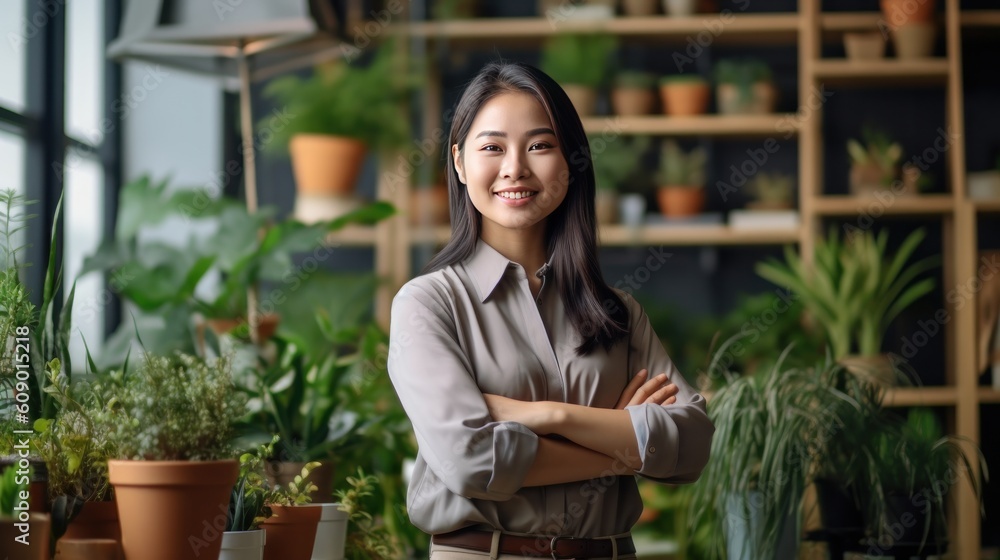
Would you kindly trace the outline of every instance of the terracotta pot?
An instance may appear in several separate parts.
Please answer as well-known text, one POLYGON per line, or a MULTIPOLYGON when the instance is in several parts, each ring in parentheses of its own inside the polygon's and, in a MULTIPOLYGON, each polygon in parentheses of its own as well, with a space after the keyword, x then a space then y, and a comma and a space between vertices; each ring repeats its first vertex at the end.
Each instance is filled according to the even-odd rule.
POLYGON ((595 88, 588 86, 573 84, 563 84, 562 86, 580 117, 585 117, 594 115, 596 111, 597 92, 595 88))
MULTIPOLYGON (((317 490, 311 497, 313 503, 334 503, 333 488, 334 465, 332 461, 325 460, 320 462, 320 466, 312 470, 306 479, 317 486, 317 490)), ((266 475, 269 482, 272 486, 279 484, 285 488, 300 473, 306 462, 284 462, 274 461, 268 463, 266 475)))
POLYGON ((663 215, 669 217, 686 217, 699 214, 704 207, 705 199, 705 193, 703 188, 696 188, 684 186, 661 186, 657 192, 657 199, 660 210, 663 215))
POLYGON ((4 560, 49 560, 50 554, 51 518, 48 514, 29 513, 28 522, 28 545, 18 544, 14 539, 23 535, 22 531, 15 525, 21 522, 13 517, 0 517, 0 553, 6 554, 4 560))
POLYGON ((892 29, 910 23, 919 23, 928 22, 932 20, 934 16, 936 4, 936 0, 881 0, 880 5, 883 19, 892 29))
POLYGON ((873 60, 882 59, 885 54, 886 42, 881 34, 877 32, 854 32, 854 33, 844 33, 844 44, 846 55, 849 60, 873 60))
POLYGON ((884 171, 878 166, 871 164, 852 164, 850 169, 849 180, 850 191, 852 195, 861 196, 868 196, 873 194, 878 191, 882 191, 891 188, 891 182, 895 177, 888 177, 889 182, 885 182, 886 176, 884 171))
MULTIPOLYGON (((210 318, 205 320, 218 337, 232 331, 246 322, 245 318, 210 318)), ((258 325, 258 333, 261 341, 269 340, 274 334, 280 323, 280 315, 271 313, 262 315, 258 325)))
POLYGON ((697 81, 678 81, 660 84, 660 94, 664 111, 667 115, 676 116, 684 116, 704 114, 708 107, 710 89, 708 83, 697 81))
POLYGON ((601 189, 597 190, 595 204, 596 216, 598 224, 612 224, 617 223, 619 218, 618 197, 618 192, 601 189))
POLYGON ((63 537, 56 544, 55 560, 119 560, 123 558, 119 542, 112 539, 68 539, 63 537))
MULTIPOLYGON (((57 543, 57 555, 59 546, 64 540, 83 541, 97 541, 110 540, 114 542, 119 555, 123 557, 121 550, 121 530, 119 521, 116 500, 96 502, 86 502, 78 514, 69 524, 64 534, 57 543)), ((96 549, 101 547, 95 544, 96 549)))
POLYGON ((297 134, 292 137, 289 145, 294 176, 298 193, 310 195, 348 194, 353 193, 368 147, 362 142, 352 138, 318 134, 297 134))
POLYGON ((896 385, 900 375, 896 371, 891 360, 887 354, 880 354, 871 356, 853 355, 845 356, 837 361, 850 372, 859 378, 884 387, 891 387, 896 385))
POLYGON ((689 16, 694 14, 697 6, 697 0, 663 0, 663 4, 665 13, 671 16, 689 16))
POLYGON ((318 525, 316 537, 313 548, 311 560, 344 560, 348 520, 348 514, 340 509, 341 504, 337 503, 311 504, 301 507, 320 507, 322 511, 318 525))
POLYGON ((256 531, 224 532, 222 536, 222 547, 218 560, 263 560, 264 548, 266 540, 266 533, 262 530, 254 530, 256 531))
POLYGON ((221 534, 224 530, 231 490, 237 479, 239 464, 236 460, 210 461, 132 461, 112 460, 108 462, 109 479, 115 490, 122 533, 122 545, 126 558, 148 560, 195 560, 217 557, 221 546, 221 534))
POLYGON ((433 226, 450 224, 450 214, 447 185, 440 184, 429 188, 411 190, 409 221, 412 226, 433 226))
POLYGON ((893 29, 892 37, 896 55, 899 59, 907 60, 927 58, 932 56, 936 31, 936 25, 930 21, 923 23, 910 23, 893 29))
POLYGON ((624 15, 631 17, 639 17, 652 15, 656 14, 659 2, 656 0, 622 0, 621 4, 624 15))
POLYGON ((744 91, 739 86, 729 83, 722 83, 717 86, 716 91, 718 110, 720 114, 773 114, 777 99, 777 91, 772 82, 758 82, 751 85, 749 91, 744 91))
POLYGON ((314 544, 316 539, 318 524, 322 515, 322 509, 317 507, 291 506, 283 506, 271 505, 273 515, 263 522, 261 527, 266 533, 266 543, 264 549, 264 560, 311 560, 314 544))
POLYGON ((652 114, 655 108, 656 97, 652 89, 648 88, 616 87, 611 90, 611 103, 614 114, 622 116, 639 116, 652 114))

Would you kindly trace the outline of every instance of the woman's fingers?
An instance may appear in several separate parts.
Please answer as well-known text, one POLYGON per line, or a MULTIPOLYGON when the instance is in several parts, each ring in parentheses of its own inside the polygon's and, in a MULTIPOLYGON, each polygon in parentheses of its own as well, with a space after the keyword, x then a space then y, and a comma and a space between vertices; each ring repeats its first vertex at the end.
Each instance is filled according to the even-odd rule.
POLYGON ((635 393, 642 385, 645 381, 649 370, 642 369, 632 378, 623 391, 616 405, 615 409, 622 409, 630 403, 635 393))
POLYGON ((650 401, 651 397, 658 391, 662 389, 665 383, 669 383, 665 372, 652 378, 640 387, 630 401, 629 405, 643 404, 650 401))
POLYGON ((649 402, 662 405, 676 403, 676 396, 679 390, 676 385, 671 383, 655 391, 645 402, 649 402))

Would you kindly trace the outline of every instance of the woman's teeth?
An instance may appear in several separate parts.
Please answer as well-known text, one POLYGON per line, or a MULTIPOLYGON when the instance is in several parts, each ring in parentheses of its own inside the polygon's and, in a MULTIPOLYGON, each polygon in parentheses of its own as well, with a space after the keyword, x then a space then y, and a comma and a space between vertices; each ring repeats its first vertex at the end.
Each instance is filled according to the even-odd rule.
POLYGON ((537 193, 534 192, 499 192, 498 195, 504 198, 513 199, 518 199, 525 198, 533 196, 537 193))

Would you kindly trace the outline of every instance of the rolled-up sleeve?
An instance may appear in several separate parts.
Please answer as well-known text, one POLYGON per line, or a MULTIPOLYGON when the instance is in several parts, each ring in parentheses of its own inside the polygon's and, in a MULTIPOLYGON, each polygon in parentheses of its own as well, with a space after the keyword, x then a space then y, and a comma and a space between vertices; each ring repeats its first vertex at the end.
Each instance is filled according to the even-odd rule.
POLYGON ((393 299, 391 312, 388 372, 401 403, 412 423, 421 455, 432 472, 454 493, 464 497, 497 501, 507 500, 522 487, 526 474, 534 461, 539 437, 520 423, 493 421, 481 392, 475 381, 470 361, 460 345, 454 318, 436 290, 425 289, 411 281, 402 288, 393 299))
POLYGON ((644 404, 627 407, 634 428, 642 465, 637 474, 657 481, 671 483, 689 483, 697 480, 708 461, 714 426, 707 414, 705 399, 688 384, 673 363, 653 329, 646 314, 638 303, 628 293, 620 292, 629 307, 631 328, 628 372, 646 368, 651 376, 665 373, 678 388, 676 403, 668 405, 644 404))

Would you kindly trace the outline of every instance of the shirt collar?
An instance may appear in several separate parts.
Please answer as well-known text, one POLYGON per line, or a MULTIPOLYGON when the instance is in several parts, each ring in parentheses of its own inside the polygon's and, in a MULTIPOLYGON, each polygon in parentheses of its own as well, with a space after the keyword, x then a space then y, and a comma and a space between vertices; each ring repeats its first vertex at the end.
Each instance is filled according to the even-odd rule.
MULTIPOLYGON (((479 238, 473 254, 465 260, 464 265, 468 271, 476 287, 481 302, 483 302, 491 295, 508 268, 513 262, 506 258, 495 249, 479 238)), ((534 273, 538 277, 545 276, 551 268, 553 259, 550 255, 549 260, 534 273)))

